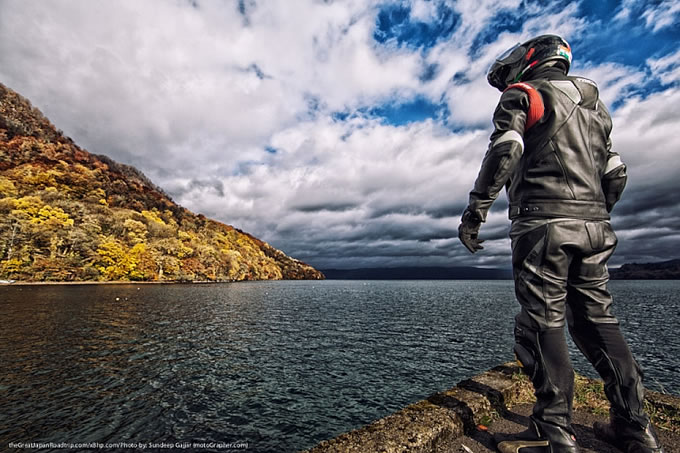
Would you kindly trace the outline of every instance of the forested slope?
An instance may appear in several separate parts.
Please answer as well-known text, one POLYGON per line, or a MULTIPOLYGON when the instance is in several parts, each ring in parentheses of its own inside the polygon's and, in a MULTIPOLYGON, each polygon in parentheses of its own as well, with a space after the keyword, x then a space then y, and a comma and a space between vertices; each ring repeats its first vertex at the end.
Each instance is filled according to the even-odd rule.
POLYGON ((321 273, 250 235, 232 227, 193 213, 179 206, 135 168, 117 163, 104 156, 92 154, 82 149, 55 127, 27 100, 0 83, 0 279, 39 281, 129 280, 150 281, 208 281, 271 279, 323 279, 321 273))

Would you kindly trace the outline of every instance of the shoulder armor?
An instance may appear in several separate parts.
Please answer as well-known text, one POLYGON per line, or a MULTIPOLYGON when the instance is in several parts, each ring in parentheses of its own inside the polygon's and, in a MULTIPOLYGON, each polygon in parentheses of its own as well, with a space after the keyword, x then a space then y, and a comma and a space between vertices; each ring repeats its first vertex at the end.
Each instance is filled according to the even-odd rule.
POLYGON ((578 88, 575 82, 573 82, 570 80, 552 80, 548 83, 556 88, 565 95, 575 104, 580 104, 583 98, 582 97, 581 92, 578 88))
POLYGON ((525 125, 525 132, 529 129, 537 122, 541 119, 544 113, 544 104, 540 93, 532 86, 525 82, 520 82, 509 85, 504 91, 512 89, 519 89, 527 93, 529 100, 529 108, 527 113, 527 117, 525 125))
POLYGON ((599 90, 597 84, 592 80, 582 77, 573 77, 572 79, 581 94, 582 99, 579 103, 582 107, 597 110, 599 95, 599 90))

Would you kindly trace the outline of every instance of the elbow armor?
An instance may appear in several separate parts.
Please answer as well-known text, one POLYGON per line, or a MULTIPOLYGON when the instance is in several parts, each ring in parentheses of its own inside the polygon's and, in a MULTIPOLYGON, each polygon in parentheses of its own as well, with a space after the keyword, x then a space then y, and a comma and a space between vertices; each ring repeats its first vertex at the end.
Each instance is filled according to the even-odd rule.
POLYGON ((611 212, 614 206, 619 200, 625 187, 627 179, 626 166, 621 160, 619 154, 612 154, 608 160, 604 175, 602 179, 602 187, 605 198, 607 212, 611 212))

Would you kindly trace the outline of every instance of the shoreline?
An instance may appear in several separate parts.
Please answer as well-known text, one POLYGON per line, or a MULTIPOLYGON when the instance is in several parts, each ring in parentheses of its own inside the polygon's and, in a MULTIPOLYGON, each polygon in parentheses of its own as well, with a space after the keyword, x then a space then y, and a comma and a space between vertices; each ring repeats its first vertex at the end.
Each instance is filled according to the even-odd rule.
POLYGON ((314 281, 316 282, 326 280, 310 279, 271 279, 249 280, 232 280, 212 281, 208 280, 200 281, 175 281, 171 280, 163 281, 20 281, 4 280, 0 281, 0 287, 15 286, 58 286, 65 285, 69 286, 84 285, 197 285, 220 284, 227 284, 245 282, 263 282, 286 281, 314 281))
MULTIPOLYGON (((59 286, 66 285, 70 286, 81 285, 167 285, 186 284, 190 285, 197 284, 212 284, 235 283, 239 281, 34 281, 16 281, 14 282, 0 282, 0 286, 59 286)), ((259 281, 272 281, 270 280, 256 280, 259 281)), ((256 281, 254 280, 243 280, 246 281, 256 281)))
MULTIPOLYGON (((261 280, 241 280, 207 281, 174 281, 170 280, 166 281, 10 281, 0 281, 0 287, 7 286, 47 286, 70 285, 170 285, 185 284, 189 285, 198 284, 217 284, 247 282, 282 281, 320 281, 315 279, 263 279, 261 280)), ((438 281, 511 281, 504 279, 343 279, 327 278, 323 280, 334 281, 438 281)), ((641 278, 639 279, 612 279, 609 281, 673 281, 680 280, 680 278, 666 279, 641 278)))

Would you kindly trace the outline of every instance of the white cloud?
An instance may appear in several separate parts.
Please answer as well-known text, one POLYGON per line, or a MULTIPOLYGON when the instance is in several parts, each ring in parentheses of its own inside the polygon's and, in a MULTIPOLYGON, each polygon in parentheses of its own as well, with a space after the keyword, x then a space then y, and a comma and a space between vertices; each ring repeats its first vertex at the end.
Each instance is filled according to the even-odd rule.
POLYGON ((590 64, 586 66, 575 65, 573 70, 570 73, 591 79, 597 83, 601 98, 607 106, 611 106, 617 102, 626 100, 633 92, 637 91, 641 88, 646 77, 645 73, 633 68, 618 64, 617 63, 605 63, 594 65, 590 64))
POLYGON ((629 20, 632 13, 632 8, 636 2, 640 0, 623 0, 619 10, 613 18, 614 21, 625 22, 629 20))
POLYGON ((644 98, 637 97, 630 99, 613 114, 614 127, 612 137, 614 147, 620 150, 625 162, 629 165, 633 185, 673 184, 680 173, 680 160, 676 159, 678 148, 677 131, 680 127, 680 111, 677 107, 680 102, 680 88, 671 88, 644 98))
MULTIPOLYGON (((539 33, 560 33, 567 37, 581 37, 588 23, 578 15, 578 5, 528 5, 524 22, 516 33, 503 32, 471 52, 474 43, 500 10, 513 15, 522 1, 463 0, 450 4, 460 16, 454 34, 428 49, 415 49, 392 42, 380 46, 373 38, 380 1, 351 0, 329 3, 311 0, 247 2, 242 15, 238 2, 201 1, 196 9, 189 2, 145 1, 61 0, 45 1, 0 2, 0 81, 31 99, 52 121, 85 148, 139 167, 182 205, 234 225, 319 266, 478 263, 508 265, 507 213, 501 209, 492 211, 482 233, 487 239, 485 252, 471 257, 455 238, 458 221, 487 145, 493 109, 500 93, 485 82, 486 71, 495 57, 509 46, 539 33), (397 126, 357 113, 385 103, 405 103, 417 96, 449 106, 449 125, 434 119, 397 126), (428 80, 420 80, 426 67, 434 68, 428 80)), ((604 62, 573 70, 598 82, 605 102, 626 101, 615 113, 615 142, 631 169, 630 199, 647 195, 642 179, 656 177, 650 161, 661 164, 664 185, 678 170, 673 155, 679 96, 673 89, 643 99, 637 89, 647 75, 636 68, 604 62)), ((678 80, 677 54, 647 60, 652 73, 669 86, 678 80)), ((410 11, 415 20, 435 21, 439 2, 414 0, 410 11)))
POLYGON ((680 89, 670 88, 648 96, 631 98, 613 114, 614 128, 612 132, 613 150, 619 152, 628 169, 628 182, 622 198, 613 213, 613 223, 621 239, 615 259, 618 264, 626 262, 651 262, 676 257, 678 252, 677 229, 680 207, 677 203, 677 176, 680 172, 680 162, 677 158, 678 142, 676 131, 680 128, 680 112, 676 107, 680 101, 680 89), (674 236, 669 230, 675 231, 674 236))
POLYGON ((645 20, 646 26, 656 32, 666 27, 677 26, 680 13, 680 3, 672 1, 663 1, 655 7, 647 6, 642 16, 645 20))
MULTIPOLYGON (((199 211, 218 218, 227 217, 233 223, 276 244, 282 244, 292 249, 300 248, 299 242, 320 243, 341 240, 352 242, 365 238, 372 239, 364 248, 380 255, 379 233, 406 246, 428 237, 455 236, 455 230, 465 199, 460 198, 471 186, 486 145, 487 135, 472 131, 455 135, 433 121, 398 126, 385 125, 375 120, 359 118, 344 122, 321 118, 298 124, 275 135, 270 142, 279 151, 267 161, 262 161, 247 174, 230 176, 220 179, 225 188, 238 188, 239 197, 221 196, 209 186, 191 186, 189 181, 177 185, 178 201, 199 211)), ((423 251, 434 245, 423 243, 423 251)))
POLYGON ((413 0, 411 3, 411 12, 410 12, 412 19, 422 22, 427 23, 434 21, 437 17, 437 8, 440 3, 435 1, 427 0, 413 0))
POLYGON ((620 22, 627 22, 638 17, 644 19, 645 27, 651 29, 654 33, 668 27, 677 26, 678 20, 678 16, 680 16, 680 5, 676 2, 667 0, 658 2, 650 2, 646 0, 623 0, 620 9, 614 17, 614 20, 620 22))
POLYGON ((235 159, 245 147, 263 144, 274 132, 297 121, 309 109, 310 98, 318 97, 328 110, 344 110, 416 87, 419 56, 412 54, 379 51, 370 38, 374 19, 372 7, 364 2, 338 2, 329 6, 311 1, 276 2, 250 10, 246 27, 235 3, 202 2, 198 11, 187 4, 160 1, 111 3, 107 2, 55 2, 52 9, 39 2, 3 4, 4 62, 0 73, 8 84, 29 97, 81 144, 151 168, 144 158, 151 153, 170 153, 169 144, 179 153, 165 156, 169 169, 189 164, 181 148, 193 148, 200 137, 210 142, 199 151, 204 155, 235 159))
POLYGON ((502 11, 513 11, 519 8, 521 4, 521 0, 460 0, 455 2, 452 6, 460 15, 462 20, 462 24, 456 35, 456 39, 462 38, 462 41, 472 40, 487 24, 490 19, 496 14, 502 11))
POLYGON ((449 73, 461 71, 465 76, 465 83, 456 84, 450 83, 446 89, 445 96, 451 115, 451 124, 478 127, 486 127, 490 122, 490 115, 499 99, 499 92, 486 83, 486 76, 488 69, 498 55, 515 44, 523 42, 535 36, 543 34, 559 34, 563 36, 578 36, 586 26, 584 19, 574 17, 578 10, 578 5, 574 4, 565 6, 555 3, 544 6, 545 10, 556 10, 554 14, 536 16, 540 10, 536 5, 528 5, 527 19, 518 33, 501 32, 494 41, 481 48, 478 55, 471 59, 465 52, 471 45, 473 39, 491 17, 492 11, 496 13, 505 9, 510 10, 519 6, 512 1, 507 1, 500 4, 488 5, 477 3, 477 9, 468 2, 461 2, 460 8, 468 19, 475 18, 470 22, 475 25, 470 27, 469 36, 462 40, 456 39, 456 46, 442 46, 442 49, 435 49, 433 53, 439 61, 457 62, 456 67, 449 63, 447 68, 449 73))
POLYGON ((452 86, 447 90, 446 97, 447 103, 452 115, 451 122, 458 125, 483 127, 491 124, 491 115, 501 94, 496 89, 489 86, 485 77, 476 77, 472 82, 465 84, 452 86))
POLYGON ((647 60, 647 65, 654 76, 659 78, 662 83, 666 85, 680 82, 680 49, 674 53, 658 58, 651 58, 647 60))

